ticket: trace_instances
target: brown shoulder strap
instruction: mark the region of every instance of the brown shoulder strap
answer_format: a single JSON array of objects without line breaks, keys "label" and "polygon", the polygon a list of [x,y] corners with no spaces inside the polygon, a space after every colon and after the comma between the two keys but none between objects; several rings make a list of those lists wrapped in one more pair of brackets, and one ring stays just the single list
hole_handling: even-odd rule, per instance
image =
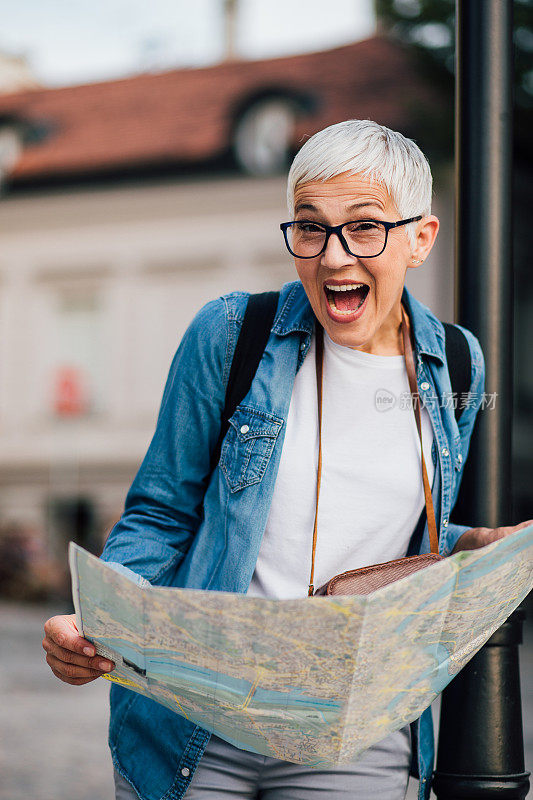
[{"label": "brown shoulder strap", "polygon": [[420,443],[421,452],[422,474],[424,489],[430,548],[431,553],[438,554],[438,536],[431,491],[423,451],[420,406],[413,351],[408,329],[407,317],[403,305],[401,306],[402,315],[402,330],[404,345],[404,353],[408,377]]},{"label": "brown shoulder strap", "polygon": [[314,577],[315,559],[317,535],[317,528],[318,506],[319,499],[321,478],[322,456],[321,424],[322,422],[322,395],[323,361],[323,329],[317,318],[315,324],[316,337],[315,350],[316,379],[317,385],[318,423],[318,462],[316,492],[316,502],[313,534],[311,568],[309,587],[308,593],[311,597],[314,593],[314,587],[313,583]]}]

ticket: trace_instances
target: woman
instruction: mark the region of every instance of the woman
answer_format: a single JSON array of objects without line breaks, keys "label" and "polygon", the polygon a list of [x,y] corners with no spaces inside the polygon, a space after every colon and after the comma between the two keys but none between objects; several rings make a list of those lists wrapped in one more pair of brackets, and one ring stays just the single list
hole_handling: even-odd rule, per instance
[{"label": "woman", "polygon": [[[372,121],[349,120],[321,131],[307,141],[295,158],[287,181],[290,222],[282,227],[300,280],[284,285],[267,346],[249,393],[233,414],[218,466],[210,477],[210,455],[217,442],[229,369],[249,295],[237,291],[204,305],[185,333],[170,370],[154,438],[126,499],[125,512],[110,534],[101,558],[125,565],[155,584],[248,593],[266,597],[297,597],[307,595],[317,476],[317,400],[314,358],[317,320],[324,331],[322,435],[323,455],[315,576],[316,587],[340,571],[405,556],[424,505],[419,445],[413,412],[398,402],[384,415],[376,406],[376,393],[384,389],[397,399],[408,392],[401,326],[403,305],[412,342],[418,357],[417,377],[421,398],[437,398],[422,409],[423,444],[437,517],[440,554],[482,546],[522,526],[492,530],[449,524],[484,387],[484,362],[478,340],[463,328],[471,353],[471,400],[456,424],[453,409],[441,402],[449,385],[442,323],[404,288],[405,271],[421,264],[431,251],[440,223],[431,213],[432,179],[427,161],[414,142]],[[374,793],[384,800],[403,799],[410,769],[420,780],[420,798],[429,797],[433,759],[433,734],[430,708],[415,722],[385,738],[348,767],[316,771],[239,750],[143,696],[112,685],[110,740],[118,798],[213,800],[222,796],[239,798],[360,800]],[[77,633],[72,616],[49,619],[43,644],[53,673],[68,683],[83,684],[111,669]],[[430,551],[426,526],[418,552]]]}]

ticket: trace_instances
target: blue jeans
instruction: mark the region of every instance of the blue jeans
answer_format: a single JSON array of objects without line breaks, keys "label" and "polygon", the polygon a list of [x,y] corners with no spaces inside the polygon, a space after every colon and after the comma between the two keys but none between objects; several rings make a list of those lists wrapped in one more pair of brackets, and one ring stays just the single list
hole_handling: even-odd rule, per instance
[{"label": "blue jeans", "polygon": [[[325,770],[314,769],[241,750],[213,735],[210,740],[183,800],[217,800],[221,798],[240,800],[364,800],[374,796],[382,800],[403,800],[407,790],[411,752],[410,729],[408,725],[400,730],[392,733],[363,753],[359,760],[351,764]],[[136,792],[115,770],[116,800],[138,800]]]}]

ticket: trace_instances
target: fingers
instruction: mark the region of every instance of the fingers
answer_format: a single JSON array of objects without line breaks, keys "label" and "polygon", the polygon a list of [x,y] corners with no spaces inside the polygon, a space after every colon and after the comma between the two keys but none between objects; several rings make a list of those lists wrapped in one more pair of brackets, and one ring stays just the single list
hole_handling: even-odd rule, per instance
[{"label": "fingers", "polygon": [[93,680],[106,673],[101,670],[82,666],[69,662],[64,662],[53,654],[47,653],[46,660],[53,672],[64,680],[67,679],[88,679]]},{"label": "fingers", "polygon": [[84,685],[94,680],[94,677],[88,678],[70,678],[66,677],[56,669],[52,668],[53,674],[62,681],[71,685]]},{"label": "fingers", "polygon": [[492,529],[487,529],[487,543],[491,543],[507,536],[533,524],[533,520],[528,520],[518,524],[515,526],[503,526]]},{"label": "fingers", "polygon": [[79,635],[75,622],[75,615],[61,615],[50,618],[45,624],[44,628],[45,634],[45,638],[66,650],[92,656],[95,654],[95,647],[90,642]]},{"label": "fingers", "polygon": [[75,665],[101,672],[110,672],[114,667],[114,663],[98,655],[91,657],[80,655],[72,651],[67,650],[57,645],[52,641],[45,638],[42,644],[45,651],[56,659],[64,663]]},{"label": "fingers", "polygon": [[528,526],[533,524],[533,520],[527,520],[515,526],[503,526],[492,529],[484,527],[478,527],[470,529],[461,536],[456,543],[454,548],[451,554],[464,550],[481,548],[501,539]]},{"label": "fingers", "polygon": [[528,526],[533,524],[533,520],[527,520],[511,528],[512,531],[517,531]]},{"label": "fingers", "polygon": [[491,541],[502,538],[513,533],[518,531],[533,524],[533,520],[528,520],[518,524],[514,526],[504,526],[494,529],[493,533],[496,534]]},{"label": "fingers", "polygon": [[61,615],[49,619],[45,624],[45,636],[42,642],[43,649],[47,652],[46,660],[55,675],[65,682],[76,685],[84,684],[111,671],[115,666],[112,662],[97,655],[94,645],[79,635],[75,623],[75,615]]}]

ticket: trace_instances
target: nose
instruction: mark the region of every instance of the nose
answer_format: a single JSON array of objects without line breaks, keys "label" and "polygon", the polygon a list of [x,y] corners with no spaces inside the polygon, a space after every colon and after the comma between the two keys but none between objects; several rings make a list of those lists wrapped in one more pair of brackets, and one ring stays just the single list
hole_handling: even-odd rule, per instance
[{"label": "nose", "polygon": [[326,248],[321,255],[321,265],[327,268],[334,269],[341,268],[347,265],[352,265],[357,259],[346,251],[337,233],[333,233],[329,237]]}]

